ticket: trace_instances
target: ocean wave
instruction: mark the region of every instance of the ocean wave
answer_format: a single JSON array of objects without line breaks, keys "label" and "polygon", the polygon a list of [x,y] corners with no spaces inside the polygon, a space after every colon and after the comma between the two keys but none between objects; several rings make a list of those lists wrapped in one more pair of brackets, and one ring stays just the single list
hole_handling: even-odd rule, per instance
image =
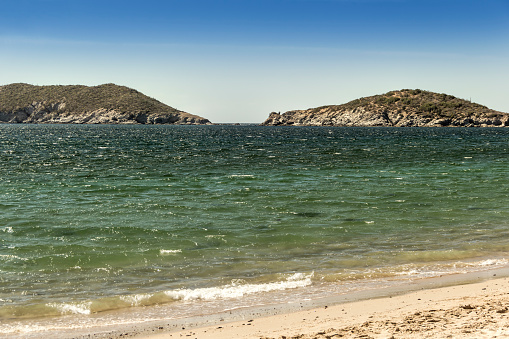
[{"label": "ocean wave", "polygon": [[500,259],[486,259],[478,261],[459,261],[437,264],[423,264],[425,265],[408,264],[397,267],[394,273],[397,276],[402,276],[416,278],[421,278],[434,277],[449,274],[466,273],[470,271],[498,268],[509,265],[509,260],[502,258]]},{"label": "ocean wave", "polygon": [[300,273],[296,273],[283,280],[272,282],[256,284],[245,283],[239,280],[234,280],[230,284],[221,286],[204,288],[171,290],[152,293],[143,293],[104,298],[91,301],[73,302],[55,302],[45,304],[46,311],[47,315],[88,315],[101,312],[143,306],[150,306],[181,301],[208,301],[226,299],[238,299],[247,295],[305,287],[311,285],[314,273],[306,274]]},{"label": "ocean wave", "polygon": [[238,284],[234,282],[232,284],[220,287],[203,288],[195,289],[183,289],[164,292],[169,296],[176,300],[183,300],[187,301],[192,300],[210,300],[232,298],[240,298],[246,295],[257,293],[299,288],[308,286],[312,284],[313,273],[307,275],[302,273],[296,273],[283,281],[260,284]]},{"label": "ocean wave", "polygon": [[184,301],[203,300],[207,301],[223,299],[237,299],[251,294],[285,290],[308,286],[312,284],[312,278],[314,273],[308,274],[296,273],[281,281],[257,284],[252,284],[235,281],[227,285],[214,287],[191,289],[182,289],[172,290],[151,294],[138,294],[123,296],[119,299],[133,306],[145,306],[174,301]]},{"label": "ocean wave", "polygon": [[500,267],[505,266],[509,264],[509,260],[504,258],[500,259],[488,259],[480,261],[472,262],[468,262],[464,264],[468,266],[479,267]]},{"label": "ocean wave", "polygon": [[161,255],[173,254],[182,253],[182,250],[180,249],[173,250],[169,250],[161,249],[160,252]]},{"label": "ocean wave", "polygon": [[51,303],[46,305],[50,307],[56,309],[59,313],[63,315],[68,314],[82,314],[87,315],[91,313],[91,308],[92,302],[82,302],[80,303]]},{"label": "ocean wave", "polygon": [[485,259],[474,261],[463,261],[451,260],[453,261],[418,263],[418,262],[385,267],[372,268],[368,268],[364,270],[355,269],[351,270],[346,269],[338,272],[325,274],[319,278],[322,281],[330,283],[345,283],[359,281],[372,281],[411,279],[411,280],[443,276],[441,275],[459,274],[490,269],[496,269],[509,265],[509,260],[504,258],[496,259]]}]

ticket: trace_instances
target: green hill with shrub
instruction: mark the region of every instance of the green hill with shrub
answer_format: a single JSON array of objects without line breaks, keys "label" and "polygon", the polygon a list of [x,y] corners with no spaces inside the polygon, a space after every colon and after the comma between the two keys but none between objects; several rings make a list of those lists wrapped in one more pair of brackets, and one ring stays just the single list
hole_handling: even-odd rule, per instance
[{"label": "green hill with shrub", "polygon": [[143,94],[134,89],[113,84],[105,84],[97,86],[69,85],[36,86],[22,83],[0,86],[0,122],[32,123],[158,123],[181,124],[206,124],[210,123],[207,119],[175,109]]},{"label": "green hill with shrub", "polygon": [[430,92],[417,89],[404,89],[397,91],[391,91],[384,94],[361,98],[341,105],[332,105],[302,110],[295,110],[281,114],[273,112],[262,125],[289,125],[340,126],[394,126],[398,127],[421,126],[464,126],[468,127],[481,126],[509,126],[509,114],[492,110],[485,106],[452,96],[447,94]]}]

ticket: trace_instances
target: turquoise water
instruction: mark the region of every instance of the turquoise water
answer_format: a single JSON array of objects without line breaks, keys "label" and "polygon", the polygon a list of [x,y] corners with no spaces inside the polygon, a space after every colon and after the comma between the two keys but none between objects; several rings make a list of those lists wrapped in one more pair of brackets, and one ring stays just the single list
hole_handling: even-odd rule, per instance
[{"label": "turquoise water", "polygon": [[0,333],[22,333],[27,323],[37,318],[67,315],[96,316],[110,310],[132,309],[142,305],[169,305],[176,309],[184,302],[193,302],[198,310],[205,301],[227,300],[227,307],[273,302],[275,291],[283,302],[287,291],[294,295],[317,296],[362,282],[417,278],[506,265],[509,237],[509,129],[265,127],[251,126],[154,126],[0,125]]}]

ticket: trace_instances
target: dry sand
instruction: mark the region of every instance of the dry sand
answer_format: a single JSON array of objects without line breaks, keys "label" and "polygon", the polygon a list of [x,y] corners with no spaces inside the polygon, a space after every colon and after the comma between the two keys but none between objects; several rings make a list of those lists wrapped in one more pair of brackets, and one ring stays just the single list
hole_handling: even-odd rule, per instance
[{"label": "dry sand", "polygon": [[385,297],[320,307],[313,309],[271,316],[246,318],[241,321],[229,322],[218,322],[211,326],[150,335],[146,332],[138,337],[148,339],[191,338],[329,338],[509,338],[509,278],[500,278],[487,281],[432,289],[425,289],[391,297]]}]

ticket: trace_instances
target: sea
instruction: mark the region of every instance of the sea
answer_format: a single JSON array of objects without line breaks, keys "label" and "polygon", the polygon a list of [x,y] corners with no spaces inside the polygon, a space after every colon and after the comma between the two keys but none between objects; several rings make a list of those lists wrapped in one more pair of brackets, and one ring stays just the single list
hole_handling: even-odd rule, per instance
[{"label": "sea", "polygon": [[241,308],[310,300],[440,276],[507,267],[509,258],[509,128],[404,128],[231,126],[115,125],[45,125],[1,124],[0,137],[0,336],[29,338],[47,336],[61,329],[91,330],[98,326],[110,326],[168,318],[183,318]]}]

